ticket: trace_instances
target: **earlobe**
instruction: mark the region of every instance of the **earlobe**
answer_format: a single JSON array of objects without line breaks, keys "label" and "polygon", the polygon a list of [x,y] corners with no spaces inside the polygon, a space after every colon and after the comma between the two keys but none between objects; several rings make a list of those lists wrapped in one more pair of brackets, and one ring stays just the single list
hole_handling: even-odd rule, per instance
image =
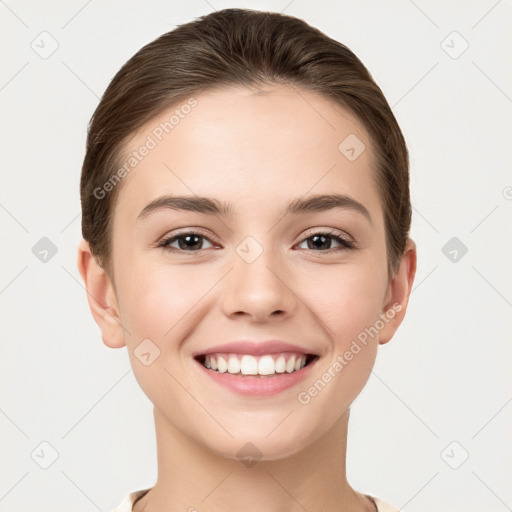
[{"label": "earlobe", "polygon": [[87,293],[87,298],[91,312],[95,321],[101,330],[103,342],[109,347],[114,348],[119,348],[125,346],[124,334],[119,315],[119,309],[114,288],[109,277],[104,270],[99,264],[91,251],[88,242],[82,239],[78,247],[78,269],[83,280]]},{"label": "earlobe", "polygon": [[411,293],[416,271],[417,257],[416,244],[412,239],[408,239],[403,255],[401,257],[399,268],[390,282],[387,290],[385,303],[381,316],[384,315],[384,327],[380,330],[379,337],[379,343],[384,344],[391,340],[404,318],[407,309],[409,297]]}]

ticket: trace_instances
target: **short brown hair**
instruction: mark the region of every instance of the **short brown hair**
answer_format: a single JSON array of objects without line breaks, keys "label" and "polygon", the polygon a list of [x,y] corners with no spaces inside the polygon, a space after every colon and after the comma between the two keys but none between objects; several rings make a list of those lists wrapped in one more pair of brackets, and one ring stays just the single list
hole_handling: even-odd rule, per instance
[{"label": "short brown hair", "polygon": [[145,46],[126,62],[111,81],[90,121],[81,178],[82,232],[99,264],[111,275],[111,235],[114,206],[120,186],[113,187],[105,197],[98,198],[97,190],[113,177],[118,169],[123,146],[138,129],[165,109],[207,89],[228,85],[288,84],[319,93],[348,110],[360,120],[368,132],[375,148],[376,178],[380,192],[385,221],[388,268],[389,277],[396,272],[408,238],[411,221],[408,153],[404,137],[388,103],[367,69],[351,50],[300,19],[278,13],[239,9],[226,9],[209,14],[166,33]]}]

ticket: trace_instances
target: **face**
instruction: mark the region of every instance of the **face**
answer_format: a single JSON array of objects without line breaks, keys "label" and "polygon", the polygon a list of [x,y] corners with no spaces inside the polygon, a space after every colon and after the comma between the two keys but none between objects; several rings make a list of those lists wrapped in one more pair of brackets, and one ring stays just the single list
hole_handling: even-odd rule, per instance
[{"label": "face", "polygon": [[[339,420],[366,383],[372,367],[390,299],[383,212],[373,169],[373,149],[365,130],[355,118],[320,95],[284,86],[268,86],[264,92],[240,87],[211,91],[196,96],[189,108],[177,104],[149,123],[129,141],[124,158],[138,152],[138,163],[123,179],[114,214],[112,262],[118,310],[135,377],[167,423],[214,452],[234,459],[245,442],[252,442],[268,461],[290,455],[320,438]],[[269,345],[255,358],[259,372],[264,354],[272,356],[274,375],[238,375],[220,372],[219,352],[227,363],[234,354],[250,372],[252,351],[273,339],[290,345]],[[297,371],[282,371],[293,355],[307,354],[308,365]],[[204,368],[205,354],[214,351],[209,364],[218,370]],[[190,201],[174,202],[170,196],[186,196]],[[236,345],[217,349],[228,342]]]}]

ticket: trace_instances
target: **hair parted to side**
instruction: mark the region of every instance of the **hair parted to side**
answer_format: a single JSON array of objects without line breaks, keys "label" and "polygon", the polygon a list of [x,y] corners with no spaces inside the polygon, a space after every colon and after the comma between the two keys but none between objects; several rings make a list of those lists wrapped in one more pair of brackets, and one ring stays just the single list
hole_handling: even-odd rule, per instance
[{"label": "hair parted to side", "polygon": [[[105,193],[104,186],[119,170],[124,145],[137,130],[164,110],[203,91],[221,86],[238,85],[255,86],[269,84],[286,84],[319,93],[351,112],[365,127],[373,143],[376,166],[375,172],[383,207],[386,233],[388,276],[394,276],[407,243],[411,222],[408,151],[402,132],[384,95],[364,65],[350,49],[299,19],[278,13],[239,9],[224,9],[179,26],[143,47],[122,66],[107,88],[89,123],[86,150],[81,177],[82,234],[99,263],[111,277],[112,220],[115,204],[122,182]],[[102,196],[94,192],[103,189]]]}]

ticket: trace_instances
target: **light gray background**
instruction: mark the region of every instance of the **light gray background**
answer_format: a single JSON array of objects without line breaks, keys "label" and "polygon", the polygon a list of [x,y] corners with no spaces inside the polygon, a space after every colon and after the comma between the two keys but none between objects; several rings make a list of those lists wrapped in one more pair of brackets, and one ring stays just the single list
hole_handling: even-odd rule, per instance
[{"label": "light gray background", "polygon": [[[512,62],[511,41],[512,5],[510,1],[300,1],[193,2],[72,0],[68,2],[8,0],[0,2],[1,44],[0,86],[2,143],[0,207],[2,263],[0,267],[1,341],[1,456],[0,511],[111,511],[127,493],[153,485],[157,476],[152,406],[134,379],[125,348],[116,351],[105,347],[90,313],[76,263],[76,249],[80,236],[79,176],[84,150],[87,124],[101,94],[122,64],[143,45],[180,24],[218,8],[243,7],[279,11],[298,16],[349,46],[369,68],[388,99],[405,134],[411,154],[411,190],[414,213],[412,235],[419,249],[418,271],[406,318],[394,339],[380,351],[373,375],[352,408],[347,462],[349,480],[356,489],[376,495],[409,512],[512,510],[512,450],[511,321],[512,293],[511,260],[512,190],[511,159]],[[49,238],[59,251],[43,263],[31,250],[42,237]],[[456,262],[444,246],[454,236],[469,249],[463,257],[459,246]],[[59,44],[55,52],[44,59],[39,54],[52,48],[52,38]]]}]

